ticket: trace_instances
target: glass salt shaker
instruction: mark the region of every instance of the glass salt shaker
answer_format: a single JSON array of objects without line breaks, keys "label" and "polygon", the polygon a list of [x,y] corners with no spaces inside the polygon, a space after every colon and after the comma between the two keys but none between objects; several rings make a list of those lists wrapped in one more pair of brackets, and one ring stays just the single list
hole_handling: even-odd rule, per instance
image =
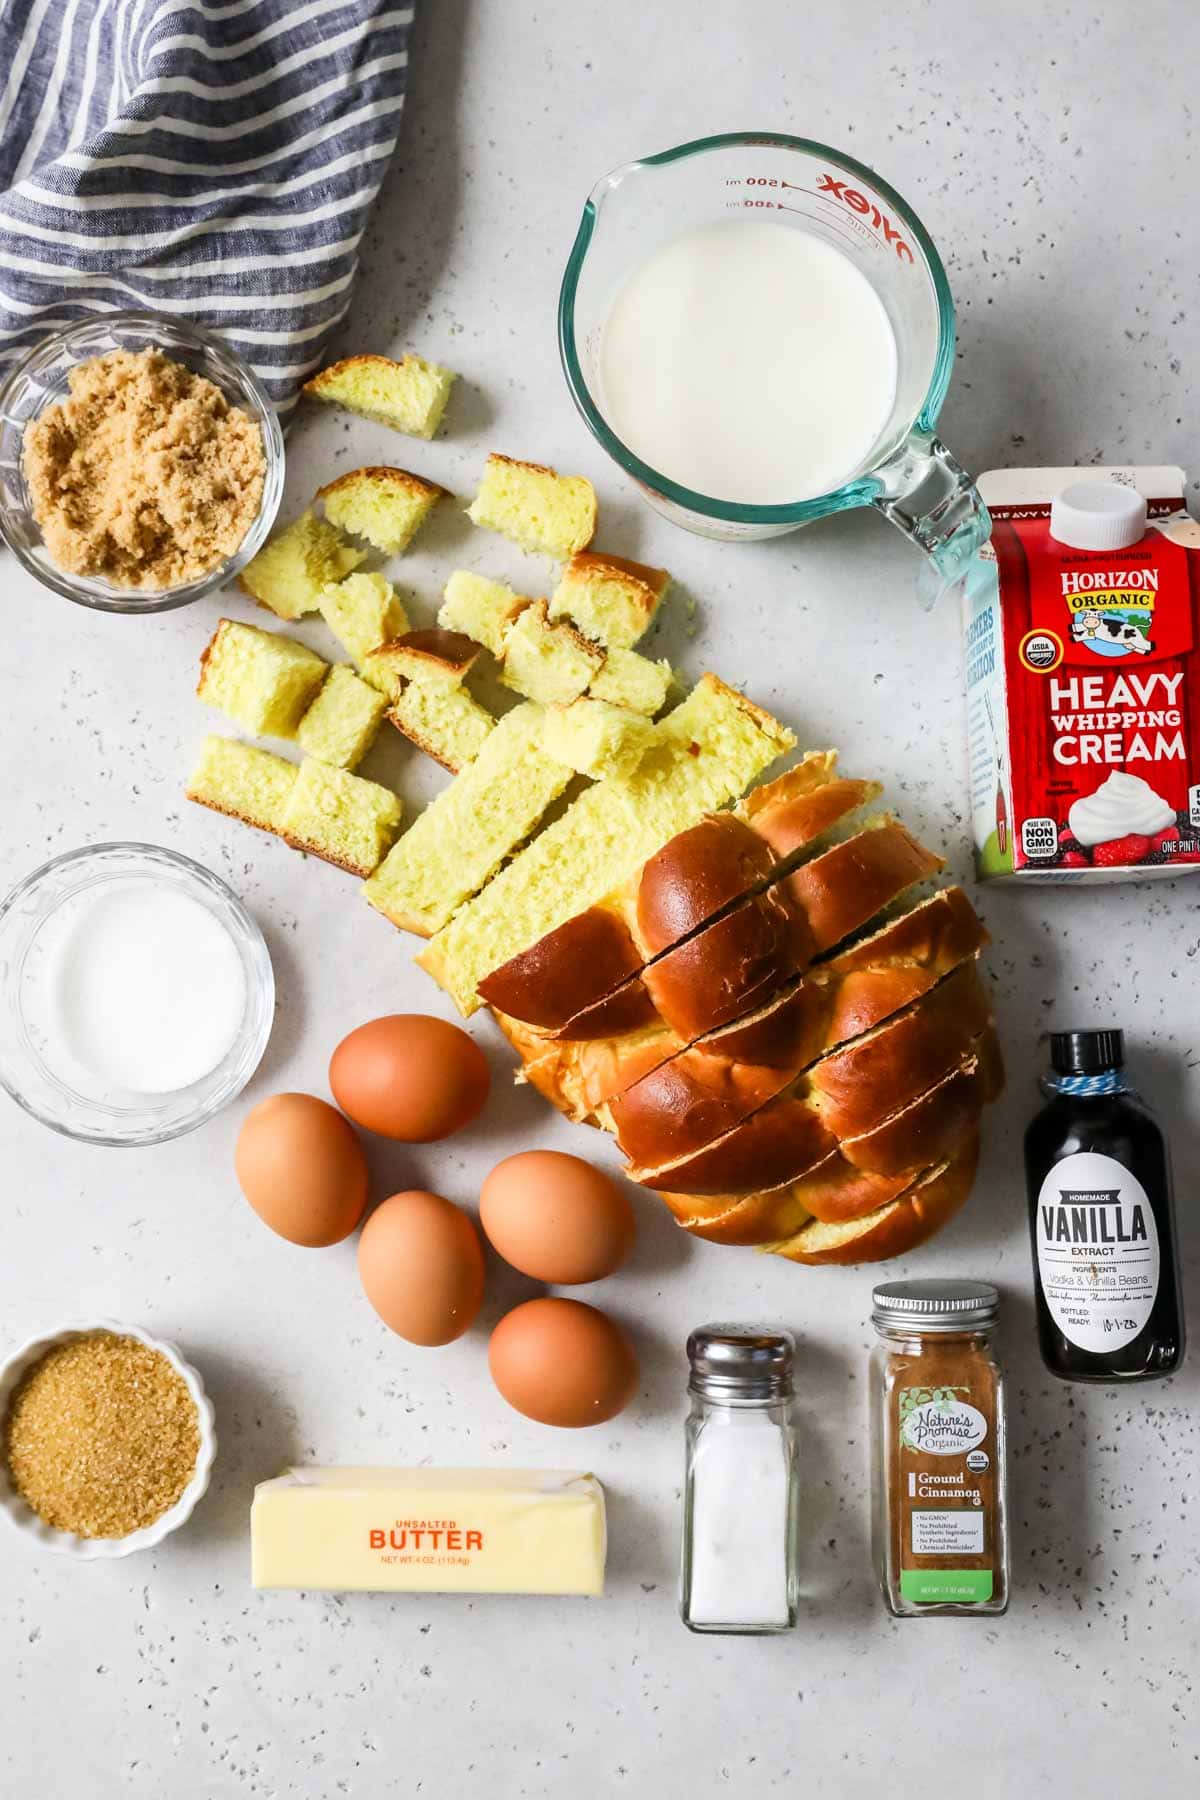
[{"label": "glass salt shaker", "polygon": [[690,1411],[686,1429],[687,1456],[680,1594],[680,1615],[690,1630],[700,1633],[759,1635],[782,1633],[795,1625],[797,1614],[797,1492],[796,1447],[791,1405],[794,1341],[788,1332],[724,1324],[700,1327],[688,1339]]}]

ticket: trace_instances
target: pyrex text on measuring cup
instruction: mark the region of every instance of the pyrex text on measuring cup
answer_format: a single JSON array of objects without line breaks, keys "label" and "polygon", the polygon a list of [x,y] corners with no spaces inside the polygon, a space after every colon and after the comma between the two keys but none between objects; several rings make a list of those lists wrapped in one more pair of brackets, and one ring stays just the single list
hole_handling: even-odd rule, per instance
[{"label": "pyrex text on measuring cup", "polygon": [[778,134],[736,134],[701,140],[619,167],[590,194],[561,287],[559,343],[571,393],[594,436],[660,512],[687,529],[722,539],[781,535],[836,511],[872,505],[901,528],[932,559],[924,589],[928,598],[955,582],[991,527],[975,484],[935,435],[954,357],[954,309],[944,269],[927,232],[899,195],[864,166],[815,142]]}]

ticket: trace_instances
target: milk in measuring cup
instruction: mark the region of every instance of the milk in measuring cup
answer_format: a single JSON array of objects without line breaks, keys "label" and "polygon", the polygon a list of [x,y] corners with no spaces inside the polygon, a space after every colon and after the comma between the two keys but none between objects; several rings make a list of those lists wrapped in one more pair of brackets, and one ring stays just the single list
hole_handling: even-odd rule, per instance
[{"label": "milk in measuring cup", "polygon": [[1200,527],[1183,510],[1184,477],[1180,468],[1122,468],[990,471],[977,484],[992,516],[993,536],[969,571],[965,591],[966,683],[973,827],[979,877],[1088,882],[1181,874],[1200,867]]},{"label": "milk in measuring cup", "polygon": [[606,413],[618,436],[637,457],[671,481],[715,500],[761,506],[783,505],[830,493],[865,468],[895,405],[898,345],[887,313],[871,283],[841,250],[807,231],[761,220],[725,220],[692,229],[665,243],[634,271],[619,292],[604,327],[599,361]]}]

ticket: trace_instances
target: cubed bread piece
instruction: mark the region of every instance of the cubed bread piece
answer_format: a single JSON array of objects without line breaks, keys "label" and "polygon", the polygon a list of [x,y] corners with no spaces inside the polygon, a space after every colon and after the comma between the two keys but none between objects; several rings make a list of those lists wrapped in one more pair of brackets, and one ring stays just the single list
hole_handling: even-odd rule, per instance
[{"label": "cubed bread piece", "polygon": [[656,726],[656,742],[628,782],[603,781],[590,786],[553,823],[544,829],[435,935],[418,960],[468,1015],[479,1006],[478,981],[621,884],[671,838],[731,799],[796,741],[792,732],[712,674],[706,674],[680,706]]},{"label": "cubed bread piece", "polygon": [[614,649],[609,651],[601,668],[593,678],[588,691],[592,697],[652,718],[665,703],[672,679],[672,668],[667,660],[653,661],[634,650]]},{"label": "cubed bread piece", "polygon": [[472,762],[496,724],[494,717],[472,697],[465,687],[443,682],[408,682],[387,715],[401,732],[451,772],[458,773]]},{"label": "cubed bread piece", "polygon": [[387,854],[398,833],[403,812],[397,795],[381,786],[309,756],[301,766],[285,803],[279,830],[289,844],[364,878],[371,874]]},{"label": "cubed bread piece", "polygon": [[584,693],[603,662],[604,652],[567,624],[549,624],[546,601],[538,600],[523,609],[509,628],[505,638],[501,681],[513,690],[544,705],[567,704]]},{"label": "cubed bread piece", "polygon": [[578,476],[560,477],[554,469],[492,453],[487,459],[480,489],[467,514],[475,524],[505,534],[525,550],[564,559],[585,548],[593,536],[596,523],[596,495],[589,480]]},{"label": "cubed bread piece", "polygon": [[398,926],[427,937],[437,931],[527,837],[573,776],[569,766],[547,754],[541,743],[543,711],[534,703],[518,706],[499,721],[468,768],[430,803],[392,850],[363,890],[369,902]]},{"label": "cubed bread piece", "polygon": [[628,709],[589,698],[580,698],[565,706],[552,706],[546,710],[542,736],[543,747],[549,755],[594,779],[614,778],[620,781],[631,775],[655,740],[655,727],[646,719]]},{"label": "cubed bread piece", "polygon": [[196,690],[198,697],[252,734],[292,739],[303,716],[325,679],[329,665],[315,652],[291,638],[223,617],[202,655],[200,679]]},{"label": "cubed bread piece", "polygon": [[477,659],[480,647],[465,634],[434,628],[406,633],[403,637],[388,641],[370,653],[363,663],[363,675],[391,700],[398,700],[407,681],[460,684]]},{"label": "cubed bread piece", "polygon": [[303,392],[313,398],[336,405],[410,435],[428,439],[437,433],[455,377],[454,372],[409,353],[398,361],[379,355],[365,354],[335,362],[304,384]]},{"label": "cubed bread piece", "polygon": [[418,529],[447,490],[408,471],[389,466],[369,466],[350,471],[318,490],[327,518],[342,529],[363,538],[385,554],[399,554],[407,549]]},{"label": "cubed bread piece", "polygon": [[319,597],[319,610],[331,629],[355,662],[361,666],[371,651],[383,643],[401,636],[409,630],[408,616],[392,585],[378,572],[352,574],[344,580],[324,588]]},{"label": "cubed bread piece", "polygon": [[568,561],[550,603],[550,618],[568,618],[590,638],[609,649],[630,649],[649,628],[671,580],[668,572],[609,555],[581,552]]},{"label": "cubed bread piece", "polygon": [[296,765],[269,752],[231,738],[209,735],[204,740],[199,758],[187,783],[186,798],[271,833],[280,833],[287,803],[299,773]]},{"label": "cubed bread piece", "polygon": [[371,747],[386,709],[387,699],[377,689],[359,677],[349,665],[339,664],[332,668],[321,690],[299,723],[296,733],[297,742],[307,754],[332,766],[348,769],[356,767]]},{"label": "cubed bread piece", "polygon": [[353,547],[333,524],[318,518],[308,510],[293,523],[271,537],[240,574],[239,586],[259,603],[289,622],[318,610],[322,591],[331,583],[340,581],[364,560],[365,553]]},{"label": "cubed bread piece", "polygon": [[504,584],[464,570],[453,572],[445,586],[443,603],[438,615],[438,625],[445,629],[465,634],[485,647],[497,658],[502,658],[507,631],[520,612],[531,603],[529,599],[518,594]]}]

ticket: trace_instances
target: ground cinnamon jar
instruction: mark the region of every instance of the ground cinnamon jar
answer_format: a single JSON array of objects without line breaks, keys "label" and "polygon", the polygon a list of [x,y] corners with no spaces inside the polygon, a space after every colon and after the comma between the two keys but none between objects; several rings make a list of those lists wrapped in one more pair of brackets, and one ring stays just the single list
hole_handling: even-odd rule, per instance
[{"label": "ground cinnamon jar", "polygon": [[933,1614],[997,1614],[1007,1610],[1009,1581],[1006,1520],[1004,1387],[990,1341],[998,1313],[998,1293],[990,1283],[970,1281],[926,1280],[884,1283],[873,1291],[873,1320],[879,1339],[871,1359],[871,1415],[874,1563],[883,1596],[893,1615],[911,1617]]}]

